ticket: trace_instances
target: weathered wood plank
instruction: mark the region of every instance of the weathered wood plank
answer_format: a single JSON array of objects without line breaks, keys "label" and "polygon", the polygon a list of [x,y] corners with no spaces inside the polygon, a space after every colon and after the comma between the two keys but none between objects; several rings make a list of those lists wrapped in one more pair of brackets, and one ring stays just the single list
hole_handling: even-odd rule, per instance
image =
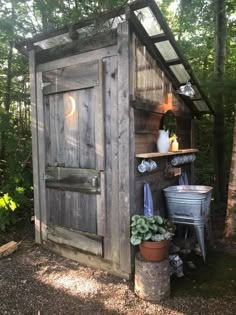
[{"label": "weathered wood plank", "polygon": [[41,237],[43,241],[46,240],[47,228],[47,211],[45,183],[44,177],[45,171],[45,162],[46,164],[45,155],[45,136],[44,129],[45,131],[44,120],[44,111],[43,94],[41,89],[42,73],[38,72],[36,75],[37,85],[37,108],[38,116],[37,114],[38,122],[38,153],[39,175],[39,184],[40,200],[41,222]]},{"label": "weathered wood plank", "polygon": [[98,83],[98,61],[94,60],[96,61],[85,63],[81,63],[76,65],[59,68],[55,70],[44,72],[43,77],[43,81],[45,85],[43,92],[45,95],[48,94],[63,92],[81,89],[96,86]]},{"label": "weathered wood plank", "polygon": [[[132,101],[132,107],[138,110],[140,110],[146,112],[151,112],[164,115],[163,114],[166,112],[166,108],[162,105],[158,104],[159,103],[154,104],[146,102],[143,101],[143,100],[136,98],[136,100]],[[174,105],[171,110],[174,112],[175,116],[190,118],[192,115],[186,105],[180,107],[179,105],[183,105],[183,102],[182,104],[179,102],[178,104],[174,104]]]},{"label": "weathered wood plank", "polygon": [[[104,80],[104,75],[103,62],[101,59],[99,62],[99,84],[96,88],[97,92],[97,100],[95,110],[95,140],[96,162],[96,168],[102,171],[105,169],[104,152],[104,145],[105,147],[104,138]],[[97,210],[97,234],[103,236],[105,235],[106,209],[105,200],[105,179],[104,172],[101,172],[101,194],[96,196]]]},{"label": "weathered wood plank", "polygon": [[68,259],[71,259],[77,261],[82,264],[84,264],[90,267],[96,268],[100,268],[110,273],[123,278],[126,279],[130,279],[131,274],[129,274],[120,270],[119,265],[118,265],[103,258],[99,256],[94,255],[90,255],[87,253],[80,252],[79,250],[67,245],[54,243],[55,242],[48,241],[44,246],[57,254],[62,256]]},{"label": "weathered wood plank", "polygon": [[79,154],[79,158],[80,168],[91,168],[96,169],[95,144],[95,117],[96,103],[96,99],[95,88],[80,90],[80,96],[79,100],[80,104],[79,119],[79,141],[80,145]]},{"label": "weathered wood plank", "polygon": [[144,153],[136,154],[136,158],[140,158],[145,159],[154,158],[172,156],[184,154],[190,153],[194,153],[198,152],[198,149],[181,149],[181,150],[174,152],[170,152],[164,153],[154,152]]},{"label": "weathered wood plank", "polygon": [[[93,88],[80,91],[80,103],[79,126],[80,147],[79,154],[79,162],[81,168],[96,168],[95,140],[95,116],[94,114],[96,106],[96,90]],[[80,199],[80,210],[83,214],[83,223],[80,224],[87,228],[87,231],[96,234],[97,230],[97,215],[96,196],[85,194],[81,194]]]},{"label": "weathered wood plank", "polygon": [[33,166],[33,170],[34,202],[35,224],[35,240],[38,244],[42,242],[41,235],[41,223],[40,202],[39,181],[38,148],[38,144],[37,111],[37,105],[36,88],[37,90],[36,83],[36,73],[35,54],[35,50],[30,50],[29,53],[29,58],[30,80],[30,84],[31,106],[31,121],[32,143],[32,152]]},{"label": "weathered wood plank", "polygon": [[58,46],[37,52],[36,59],[37,64],[41,64],[65,57],[87,52],[90,52],[102,48],[114,45],[116,45],[117,41],[116,30],[111,30],[111,31],[100,34],[96,36],[88,37],[84,39],[80,39],[67,43],[60,45],[60,49]]},{"label": "weathered wood plank", "polygon": [[[77,172],[79,165],[79,150],[80,146],[79,137],[79,118],[80,96],[80,91],[72,91],[74,92],[64,93],[64,135],[65,157],[65,168],[63,170],[63,172],[68,174],[64,176],[68,179],[66,181],[72,176],[74,182],[71,186],[70,179],[67,183],[67,190],[65,193],[65,210],[66,214],[63,218],[62,225],[71,228],[79,229],[83,222],[83,216],[81,210],[79,206],[80,199],[80,195],[77,190],[81,191],[81,188],[90,187],[92,186],[88,182],[88,177],[90,173],[83,170],[80,170]],[[82,176],[82,182],[80,181]],[[88,183],[86,185],[84,181]],[[77,189],[79,185],[80,189]]]},{"label": "weathered wood plank", "polygon": [[136,31],[137,36],[145,45],[149,52],[155,60],[157,60],[158,64],[160,65],[160,69],[165,72],[166,76],[173,82],[175,88],[177,88],[179,84],[178,82],[169,69],[166,68],[164,59],[156,47],[141,23],[136,16],[135,13],[130,10],[126,10],[126,17],[128,21],[132,24],[132,28]]},{"label": "weathered wood plank", "polygon": [[88,192],[95,193],[100,193],[100,171],[93,169],[68,168],[64,167],[65,168],[55,167],[49,167],[45,169],[46,175],[46,186],[49,187],[59,188],[64,190]]},{"label": "weathered wood plank", "polygon": [[136,155],[138,154],[142,154],[146,153],[155,152],[157,151],[157,147],[156,142],[157,138],[157,134],[149,133],[145,134],[136,134],[135,137],[135,151]]},{"label": "weathered wood plank", "polygon": [[131,257],[130,234],[130,122],[129,117],[130,111],[129,107],[130,79],[129,65],[130,60],[129,51],[129,42],[130,38],[129,29],[129,22],[125,22],[118,25],[117,31],[118,35],[118,110],[118,123],[119,141],[118,139],[119,151],[118,159],[119,167],[119,220],[120,242],[120,266],[122,271],[126,271],[128,274],[131,270]]},{"label": "weathered wood plank", "polygon": [[92,51],[88,54],[89,53],[83,53],[73,56],[67,57],[57,60],[38,65],[37,68],[37,72],[55,70],[55,69],[73,65],[76,64],[94,61],[94,60],[98,60],[107,56],[111,56],[117,54],[117,45],[113,45],[108,47],[99,49],[94,51]]},{"label": "weathered wood plank", "polygon": [[48,224],[59,225],[64,226],[68,224],[70,213],[67,213],[65,205],[65,191],[63,191],[56,189],[51,188],[47,188],[46,190],[47,200],[47,220]]},{"label": "weathered wood plank", "polygon": [[161,118],[162,120],[163,115],[156,113],[140,111],[141,110],[134,110],[135,126],[135,131],[136,133],[143,132],[143,131],[157,134],[159,129]]},{"label": "weathered wood plank", "polygon": [[45,114],[49,115],[49,119],[47,116],[44,121],[49,125],[46,128],[47,131],[45,135],[46,136],[46,140],[47,156],[46,154],[47,161],[47,165],[52,166],[65,166],[64,153],[64,113],[63,94],[54,94],[56,95],[44,96],[44,103],[47,103],[47,98],[49,103],[49,111],[46,109]]},{"label": "weathered wood plank", "polygon": [[118,120],[117,89],[118,87],[117,82],[118,78],[117,67],[117,56],[113,56],[104,58],[104,71],[105,75],[104,82],[105,119],[105,128],[106,132],[105,139],[105,150],[106,170],[105,174],[106,190],[106,231],[104,239],[104,257],[107,259],[119,264],[119,230],[118,226],[119,218],[119,210],[118,201],[119,187],[118,180],[119,182],[118,163]]},{"label": "weathered wood plank", "polygon": [[64,141],[64,159],[65,167],[75,168],[79,168],[79,154],[80,150],[79,127],[79,116],[80,100],[79,96],[81,91],[72,91],[74,92],[64,93],[63,98],[64,105],[63,108],[64,130],[64,137],[60,140]]},{"label": "weathered wood plank", "polygon": [[101,171],[100,175],[101,180],[100,178],[101,185],[100,183],[101,188],[101,192],[100,194],[96,196],[97,212],[97,235],[102,236],[104,236],[106,231],[106,212],[105,193],[105,188],[106,190],[105,183],[105,176],[103,171]]},{"label": "weathered wood plank", "polygon": [[14,241],[10,241],[12,242],[9,242],[0,247],[0,259],[4,257],[8,256],[14,252],[15,250],[16,252],[17,247],[17,243]]},{"label": "weathered wood plank", "polygon": [[57,226],[49,226],[48,229],[48,239],[56,243],[60,244],[64,244],[72,246],[86,252],[94,254],[94,255],[103,256],[102,241],[102,239],[97,237],[94,235],[90,235],[87,233],[78,232]]},{"label": "weathered wood plank", "polygon": [[103,63],[101,59],[99,62],[99,84],[96,88],[96,103],[94,107],[94,113],[95,117],[94,121],[95,125],[95,140],[96,160],[96,168],[100,170],[104,170],[104,104],[103,95],[104,91],[103,90],[104,84]]}]

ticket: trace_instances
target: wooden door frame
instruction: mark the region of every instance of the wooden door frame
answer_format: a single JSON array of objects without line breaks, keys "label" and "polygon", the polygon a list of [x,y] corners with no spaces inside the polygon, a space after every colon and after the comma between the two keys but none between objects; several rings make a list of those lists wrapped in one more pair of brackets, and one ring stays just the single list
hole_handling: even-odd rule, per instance
[{"label": "wooden door frame", "polygon": [[[36,65],[35,53],[35,49],[29,50],[30,78],[31,105],[32,111],[31,115],[32,119],[32,143],[33,167],[34,189],[34,202],[35,224],[35,239],[36,243],[41,243],[47,241],[47,215],[46,192],[45,181],[44,177],[45,171],[45,144],[44,140],[45,136],[43,97],[43,92],[41,88],[42,76],[43,72],[56,69],[63,66],[70,66],[76,64],[88,62],[100,59],[99,66],[100,80],[102,80],[102,59],[108,56],[117,55],[117,45],[108,47],[86,53],[64,58],[59,60],[49,62],[44,64]],[[105,232],[105,219],[101,210],[104,205],[102,198],[99,194],[97,200],[99,206],[97,218],[98,218],[98,234],[104,236]],[[99,120],[103,119],[101,115],[104,114],[103,105],[103,93],[100,93],[100,101],[99,99],[100,112],[97,117]],[[101,185],[105,186],[104,172],[101,172]],[[104,136],[100,135],[100,141],[104,141]],[[101,162],[97,161],[97,166],[101,166]],[[104,220],[104,225],[101,224],[101,220]],[[104,170],[104,166],[100,169]]]}]

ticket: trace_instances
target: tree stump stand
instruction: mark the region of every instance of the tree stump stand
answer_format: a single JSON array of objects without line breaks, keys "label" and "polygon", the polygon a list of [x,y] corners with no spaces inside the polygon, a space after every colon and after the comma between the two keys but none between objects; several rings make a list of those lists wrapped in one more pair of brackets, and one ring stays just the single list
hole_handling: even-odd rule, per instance
[{"label": "tree stump stand", "polygon": [[136,294],[142,299],[154,302],[159,302],[169,297],[170,295],[170,278],[169,261],[168,259],[158,262],[153,262],[143,259],[140,253],[137,253],[135,259],[135,282],[134,289]]}]

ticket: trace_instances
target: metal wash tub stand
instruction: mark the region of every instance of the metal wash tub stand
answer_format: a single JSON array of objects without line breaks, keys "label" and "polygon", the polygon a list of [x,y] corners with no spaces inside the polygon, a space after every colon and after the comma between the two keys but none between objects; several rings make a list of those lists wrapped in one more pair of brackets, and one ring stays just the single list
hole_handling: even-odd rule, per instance
[{"label": "metal wash tub stand", "polygon": [[182,224],[193,225],[195,229],[196,235],[200,246],[204,261],[206,256],[204,236],[204,226],[209,230],[208,222],[210,218],[210,206],[212,190],[213,188],[209,186],[193,185],[180,185],[178,186],[171,186],[163,190],[166,200],[167,207],[169,218],[173,223],[178,224]]}]

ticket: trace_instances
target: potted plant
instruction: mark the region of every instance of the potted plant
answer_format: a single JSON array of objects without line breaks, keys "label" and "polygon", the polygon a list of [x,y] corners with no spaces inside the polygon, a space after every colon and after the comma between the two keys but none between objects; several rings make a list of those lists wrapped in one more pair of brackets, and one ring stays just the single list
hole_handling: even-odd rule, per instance
[{"label": "potted plant", "polygon": [[139,245],[141,255],[145,259],[149,261],[161,261],[168,257],[168,253],[169,249],[170,241],[174,235],[175,227],[168,219],[163,218],[160,216],[152,216],[148,217],[141,215],[133,215],[131,225],[131,245]]}]

